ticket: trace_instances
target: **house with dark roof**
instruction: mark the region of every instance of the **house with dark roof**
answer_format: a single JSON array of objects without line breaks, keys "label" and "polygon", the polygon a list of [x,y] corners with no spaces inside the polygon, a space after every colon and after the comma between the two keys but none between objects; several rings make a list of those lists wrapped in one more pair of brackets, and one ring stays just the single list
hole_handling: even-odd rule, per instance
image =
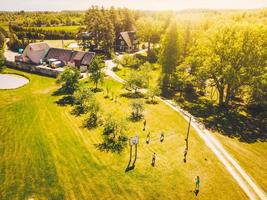
[{"label": "house with dark roof", "polygon": [[127,31],[125,32],[121,32],[119,36],[116,38],[114,47],[115,51],[122,52],[126,52],[131,53],[129,52],[134,52],[138,51],[139,45],[138,38],[137,40],[136,32],[134,31]]},{"label": "house with dark roof", "polygon": [[82,71],[86,71],[87,69],[90,65],[95,55],[95,53],[93,52],[73,51],[73,50],[57,48],[50,48],[47,53],[45,57],[45,61],[48,62],[50,61],[48,60],[59,61],[63,64],[61,65],[67,65],[79,68]]},{"label": "house with dark roof", "polygon": [[16,62],[20,62],[34,64],[38,65],[39,64],[47,63],[50,67],[54,68],[61,67],[67,65],[79,68],[82,71],[86,71],[87,69],[90,65],[96,53],[92,52],[76,51],[68,49],[56,48],[50,48],[48,44],[44,42],[40,42],[38,43],[32,43],[27,46],[24,51],[22,55],[16,56],[15,59]]}]

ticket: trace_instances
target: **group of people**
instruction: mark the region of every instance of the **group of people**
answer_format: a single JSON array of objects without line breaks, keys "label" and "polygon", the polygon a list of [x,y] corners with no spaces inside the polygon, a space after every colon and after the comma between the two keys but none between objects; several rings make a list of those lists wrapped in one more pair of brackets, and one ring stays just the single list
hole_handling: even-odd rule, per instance
[{"label": "group of people", "polygon": [[[146,143],[149,144],[150,142],[150,132],[148,132],[146,139]],[[164,136],[165,138],[163,131],[160,136],[160,142],[163,142],[164,140]],[[143,125],[143,131],[147,130],[146,129],[146,120],[144,120]]]},{"label": "group of people", "polygon": [[[199,192],[200,182],[200,178],[198,175],[195,180],[195,191],[194,191],[197,196]],[[154,167],[156,163],[156,154],[155,151],[152,155],[152,160],[151,165]],[[186,144],[186,147],[184,151],[184,162],[186,162],[186,157],[188,152],[188,148]],[[146,139],[146,143],[149,144],[150,142],[150,132],[148,132]],[[163,131],[160,136],[160,140],[161,144],[163,142],[165,137]],[[143,131],[147,130],[146,129],[146,124],[147,124],[146,120],[144,120],[143,125]]]}]

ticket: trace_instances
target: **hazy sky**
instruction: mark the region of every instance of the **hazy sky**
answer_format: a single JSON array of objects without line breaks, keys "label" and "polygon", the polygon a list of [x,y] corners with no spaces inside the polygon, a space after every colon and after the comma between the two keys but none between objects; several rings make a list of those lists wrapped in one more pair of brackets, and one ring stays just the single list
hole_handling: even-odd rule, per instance
[{"label": "hazy sky", "polygon": [[155,10],[165,10],[163,9],[178,10],[192,8],[199,8],[222,9],[247,9],[260,8],[267,7],[267,0],[0,0],[0,10],[16,10],[14,11],[23,10],[31,10],[29,11],[38,10],[51,10],[55,11],[64,10],[85,10],[92,5],[97,5],[107,7],[113,6],[118,7],[126,7],[134,9]]}]

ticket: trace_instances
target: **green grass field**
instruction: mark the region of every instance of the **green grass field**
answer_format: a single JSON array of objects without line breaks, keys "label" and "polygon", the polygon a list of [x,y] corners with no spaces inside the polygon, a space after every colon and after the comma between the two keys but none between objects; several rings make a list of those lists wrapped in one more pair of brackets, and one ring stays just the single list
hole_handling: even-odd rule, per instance
[{"label": "green grass field", "polygon": [[222,142],[225,147],[233,156],[247,172],[248,172],[258,185],[260,185],[262,189],[266,192],[267,192],[267,166],[264,164],[267,163],[267,143],[265,142],[246,143],[242,142],[235,138],[231,138],[223,136],[217,133],[214,135]]},{"label": "green grass field", "polygon": [[68,48],[68,47],[71,43],[75,43],[77,41],[73,40],[63,40],[63,47],[62,44],[62,40],[44,40],[44,42],[46,42],[50,47],[59,48]]},{"label": "green grass field", "polygon": [[[136,70],[131,68],[123,67],[121,67],[119,71],[116,71],[116,74],[120,76],[121,78],[126,79],[132,74],[130,73],[136,73]],[[160,73],[161,73],[159,68],[155,68],[157,69],[151,71],[150,76],[149,84],[152,86],[158,85],[158,81],[160,77]]]},{"label": "green grass field", "polygon": [[73,32],[77,32],[78,30],[81,26],[51,26],[47,27],[28,27],[30,28],[34,28],[46,30],[60,31]]},{"label": "green grass field", "polygon": [[[231,138],[214,131],[213,133],[215,137],[216,137],[221,141],[224,146],[238,162],[248,173],[259,186],[267,193],[267,166],[262,163],[267,163],[267,143],[263,141],[259,141],[251,143],[242,142],[236,138]],[[117,75],[124,79],[132,72],[137,70],[123,67],[120,71],[115,72]],[[209,100],[213,100],[213,102],[217,102],[218,100],[216,92],[211,99],[210,94],[211,88],[207,88],[207,94],[208,94],[206,98]],[[157,82],[156,81],[160,75],[160,71],[156,69],[153,74],[152,84]]]},{"label": "green grass field", "polygon": [[[60,106],[55,102],[63,97],[51,95],[59,86],[55,84],[55,79],[26,73],[6,68],[5,72],[22,74],[30,78],[30,83],[22,88],[14,90],[0,90],[0,199],[27,199],[31,198],[40,199],[150,199],[247,199],[245,195],[223,166],[192,129],[190,133],[187,163],[183,163],[184,140],[187,128],[187,122],[174,111],[162,103],[145,106],[145,117],[147,121],[147,131],[143,132],[141,122],[136,123],[128,122],[128,136],[133,136],[137,134],[140,136],[140,143],[138,147],[138,156],[135,169],[125,173],[129,158],[129,147],[120,154],[102,152],[95,148],[95,144],[101,143],[102,127],[89,131],[82,126],[84,116],[78,117],[71,114],[72,106]],[[105,115],[109,113],[117,117],[126,118],[130,114],[129,99],[120,96],[117,103],[104,98],[104,92],[97,93],[97,98],[101,104],[102,110]],[[121,92],[121,85],[107,78],[104,83],[111,86],[113,92],[118,96]],[[200,192],[197,198],[192,191],[195,189],[194,179],[198,174],[201,180]],[[156,165],[154,169],[150,164],[153,151],[157,153]],[[148,130],[151,134],[152,140],[149,146],[144,142]],[[158,142],[161,131],[165,132],[165,139],[163,143]]]}]

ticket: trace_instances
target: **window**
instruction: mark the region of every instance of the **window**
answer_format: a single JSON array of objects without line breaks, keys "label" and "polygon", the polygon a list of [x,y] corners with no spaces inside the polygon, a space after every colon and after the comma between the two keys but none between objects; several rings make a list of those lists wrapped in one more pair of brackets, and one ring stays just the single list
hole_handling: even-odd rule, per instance
[{"label": "window", "polygon": [[124,41],[121,41],[121,45],[124,45]]}]

